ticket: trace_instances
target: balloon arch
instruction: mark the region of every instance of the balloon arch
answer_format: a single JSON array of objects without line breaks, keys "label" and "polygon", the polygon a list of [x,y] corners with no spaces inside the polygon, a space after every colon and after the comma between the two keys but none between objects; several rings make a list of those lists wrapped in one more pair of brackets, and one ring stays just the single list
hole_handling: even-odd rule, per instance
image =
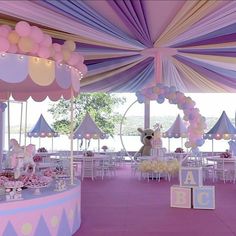
[{"label": "balloon arch", "polygon": [[198,147],[202,146],[205,141],[203,138],[204,130],[207,127],[205,121],[207,120],[200,113],[199,109],[195,107],[196,103],[189,97],[187,97],[181,92],[175,90],[177,89],[173,86],[168,87],[160,83],[156,84],[158,85],[152,87],[146,88],[140,91],[136,92],[137,99],[139,103],[143,103],[147,99],[152,100],[156,100],[159,104],[163,103],[167,98],[170,104],[176,104],[179,109],[183,110],[184,115],[183,119],[189,122],[189,126],[187,128],[188,139],[185,144],[185,148],[190,148],[194,151],[198,150]]}]

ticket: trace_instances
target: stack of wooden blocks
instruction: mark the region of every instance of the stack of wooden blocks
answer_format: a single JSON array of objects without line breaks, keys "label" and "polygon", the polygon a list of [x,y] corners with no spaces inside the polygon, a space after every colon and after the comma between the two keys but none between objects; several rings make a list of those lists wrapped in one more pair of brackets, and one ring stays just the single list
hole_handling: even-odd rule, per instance
[{"label": "stack of wooden blocks", "polygon": [[176,185],[171,186],[171,207],[185,208],[204,209],[215,209],[215,186],[203,186],[203,182],[202,167],[181,167],[179,172],[180,186]]}]

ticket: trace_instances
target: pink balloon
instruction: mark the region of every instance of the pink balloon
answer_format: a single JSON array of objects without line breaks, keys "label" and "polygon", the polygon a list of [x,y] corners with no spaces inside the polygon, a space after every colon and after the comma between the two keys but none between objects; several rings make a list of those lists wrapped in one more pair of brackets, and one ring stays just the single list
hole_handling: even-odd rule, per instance
[{"label": "pink balloon", "polygon": [[58,52],[55,52],[54,57],[55,61],[58,62],[58,63],[63,61],[63,57],[62,53]]},{"label": "pink balloon", "polygon": [[80,63],[84,63],[84,57],[78,53],[76,51],[75,53],[77,54],[78,60]]},{"label": "pink balloon", "polygon": [[68,61],[68,64],[73,66],[77,64],[79,60],[78,55],[77,53],[73,52],[72,52],[70,57]]},{"label": "pink balloon", "polygon": [[47,47],[45,47],[41,46],[38,51],[38,53],[39,57],[44,58],[46,59],[50,57],[51,53],[49,48]]},{"label": "pink balloon", "polygon": [[40,44],[41,45],[46,47],[50,47],[52,44],[52,38],[48,35],[44,34],[43,39]]},{"label": "pink balloon", "polygon": [[31,27],[30,26],[27,22],[21,21],[17,23],[15,27],[16,32],[21,36],[25,37],[29,35],[31,30]]},{"label": "pink balloon", "polygon": [[77,64],[77,67],[83,75],[86,75],[88,70],[86,65],[84,64]]},{"label": "pink balloon", "polygon": [[62,48],[62,46],[61,45],[57,43],[53,43],[52,46],[56,53],[57,52],[61,52]]},{"label": "pink balloon", "polygon": [[7,37],[10,32],[12,31],[11,27],[7,25],[1,25],[0,28],[0,36],[5,37]]},{"label": "pink balloon", "polygon": [[43,40],[44,36],[44,35],[41,29],[36,26],[32,26],[31,28],[30,37],[37,43],[39,43]]},{"label": "pink balloon", "polygon": [[18,49],[16,45],[17,44],[10,44],[10,46],[8,50],[9,53],[15,53],[19,50]]},{"label": "pink balloon", "polygon": [[0,52],[4,52],[8,51],[8,50],[10,46],[10,45],[9,41],[5,38],[0,36]]}]

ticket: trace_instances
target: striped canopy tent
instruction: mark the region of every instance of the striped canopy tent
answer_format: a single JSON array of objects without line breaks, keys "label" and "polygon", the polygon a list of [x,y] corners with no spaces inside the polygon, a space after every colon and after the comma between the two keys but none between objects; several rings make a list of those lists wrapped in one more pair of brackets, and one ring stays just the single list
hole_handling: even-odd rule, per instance
[{"label": "striped canopy tent", "polygon": [[235,139],[236,135],[236,129],[231,122],[228,117],[225,111],[223,111],[220,117],[216,123],[208,132],[204,134],[204,138],[212,140],[212,153],[213,151],[214,146],[213,145],[213,141],[214,139],[219,140],[223,139],[227,140],[231,139]]},{"label": "striped canopy tent", "polygon": [[163,132],[162,137],[164,138],[168,138],[168,150],[170,153],[170,138],[181,138],[181,148],[183,148],[183,138],[185,138],[189,135],[187,135],[187,130],[186,126],[181,118],[179,113],[174,122],[171,126],[167,131]]},{"label": "striped canopy tent", "polygon": [[13,25],[20,20],[25,20],[37,25],[53,37],[53,42],[59,42],[66,39],[76,40],[76,50],[83,54],[89,72],[86,78],[81,80],[81,91],[86,92],[100,91],[117,92],[135,92],[152,83],[160,82],[168,86],[175,86],[179,92],[236,92],[236,63],[235,59],[236,47],[236,1],[226,0],[211,1],[205,0],[188,1],[170,0],[163,1],[123,0],[107,0],[93,1],[71,0],[65,1],[61,0],[55,1],[48,0],[38,1],[6,1],[2,0],[0,10],[1,18],[0,23]]},{"label": "striped canopy tent", "polygon": [[74,134],[73,138],[76,139],[85,139],[85,150],[88,148],[87,143],[88,139],[89,141],[92,139],[97,139],[98,141],[98,152],[100,149],[100,139],[108,138],[107,137],[107,135],[99,128],[95,122],[91,117],[88,111],[80,124],[76,129],[74,132]]},{"label": "striped canopy tent", "polygon": [[41,114],[38,120],[31,130],[28,133],[27,131],[27,136],[31,138],[34,137],[40,138],[39,139],[39,149],[41,146],[41,138],[47,137],[51,137],[52,139],[52,151],[53,149],[53,137],[57,137],[59,136],[58,132],[55,132],[49,125],[45,119],[42,114]]}]

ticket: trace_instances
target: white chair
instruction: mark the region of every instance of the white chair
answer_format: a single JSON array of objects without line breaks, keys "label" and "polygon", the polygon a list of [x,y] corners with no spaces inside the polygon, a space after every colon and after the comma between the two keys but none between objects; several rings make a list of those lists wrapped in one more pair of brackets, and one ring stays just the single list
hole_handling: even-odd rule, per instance
[{"label": "white chair", "polygon": [[218,179],[222,179],[224,183],[226,182],[229,172],[229,171],[225,166],[225,162],[224,158],[222,158],[216,162],[213,169],[213,182]]},{"label": "white chair", "polygon": [[118,166],[122,166],[124,164],[125,160],[125,152],[123,151],[119,151],[115,157],[116,162]]},{"label": "white chair", "polygon": [[81,170],[81,176],[82,180],[85,178],[91,178],[93,181],[95,176],[94,169],[94,158],[90,157],[85,157],[82,159]]},{"label": "white chair", "polygon": [[210,163],[205,156],[202,156],[202,163],[203,179],[204,181],[208,178],[212,177],[213,178],[214,167],[214,163]]},{"label": "white chair", "polygon": [[100,176],[102,179],[103,181],[103,179],[106,174],[108,170],[108,167],[106,170],[105,159],[98,159],[100,160],[96,160],[94,164],[94,167],[96,172],[96,176]]},{"label": "white chair", "polygon": [[138,159],[132,156],[131,158],[130,156],[131,162],[131,175],[134,176],[135,176],[138,171],[138,166],[140,162]]},{"label": "white chair", "polygon": [[235,185],[236,179],[236,161],[234,161],[233,165],[233,169],[231,171],[232,180]]}]

